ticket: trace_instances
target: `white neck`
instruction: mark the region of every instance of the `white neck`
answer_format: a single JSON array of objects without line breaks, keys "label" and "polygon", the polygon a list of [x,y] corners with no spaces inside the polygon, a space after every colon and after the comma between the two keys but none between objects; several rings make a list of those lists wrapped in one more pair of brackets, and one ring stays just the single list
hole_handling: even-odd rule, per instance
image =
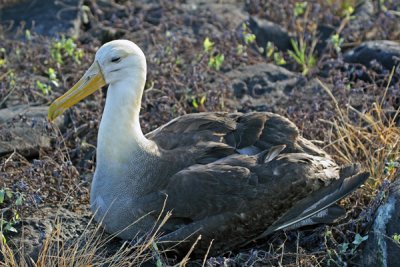
[{"label": "white neck", "polygon": [[98,163],[128,163],[124,161],[132,159],[128,155],[138,152],[147,150],[150,141],[145,138],[141,130],[139,119],[139,114],[141,105],[141,101],[145,80],[145,74],[118,81],[109,85],[105,106],[98,134],[97,159]]}]

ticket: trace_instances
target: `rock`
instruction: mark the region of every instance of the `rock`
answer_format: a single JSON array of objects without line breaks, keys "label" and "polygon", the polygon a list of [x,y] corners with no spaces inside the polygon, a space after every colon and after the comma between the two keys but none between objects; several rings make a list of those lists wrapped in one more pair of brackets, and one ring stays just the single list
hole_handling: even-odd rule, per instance
[{"label": "rock", "polygon": [[374,25],[373,26],[374,16],[374,6],[371,0],[363,0],[358,2],[357,6],[355,7],[355,11],[352,15],[352,18],[347,25],[341,35],[346,37],[346,42],[356,42],[364,39],[365,41],[364,35],[371,35],[371,29]]},{"label": "rock", "polygon": [[19,106],[7,107],[9,108],[0,109],[0,125],[8,122],[19,117],[24,117],[28,119],[37,118],[41,117],[42,118],[48,117],[47,116],[48,107],[46,106],[35,106],[21,105],[17,105]]},{"label": "rock", "polygon": [[[48,149],[50,148],[50,142],[51,138],[50,133],[48,130],[47,113],[48,107],[44,106],[33,107],[25,105],[21,105],[0,110],[0,156],[2,156],[17,151],[21,154],[27,157],[34,157],[38,155],[41,148]],[[56,122],[62,122],[60,120]]]},{"label": "rock", "polygon": [[327,45],[330,40],[331,36],[335,33],[335,28],[329,25],[326,25],[322,24],[317,26],[317,34],[318,40],[315,49],[318,55],[322,55],[323,51]]},{"label": "rock", "polygon": [[222,4],[223,3],[219,4],[209,4],[209,10],[214,12],[215,16],[221,21],[227,23],[227,27],[226,30],[232,30],[238,27],[242,24],[241,22],[245,20],[247,16],[243,9],[238,7],[237,4],[230,4],[226,3]]},{"label": "rock", "polygon": [[400,180],[397,180],[390,185],[389,195],[385,203],[379,207],[372,229],[369,234],[367,242],[359,259],[360,266],[397,266],[400,261],[400,244],[393,240],[393,236],[400,233],[399,227],[400,223]]},{"label": "rock", "polygon": [[[256,41],[259,47],[265,49],[268,42],[273,43],[280,51],[292,50],[291,39],[297,40],[297,38],[289,34],[284,28],[279,25],[267,20],[254,17],[250,17],[248,21],[249,27],[252,33],[256,35]],[[335,28],[331,26],[321,24],[323,25],[318,25],[317,32],[318,41],[315,48],[316,52],[320,55],[330,39],[331,35],[335,32]]]},{"label": "rock", "polygon": [[[18,233],[8,237],[7,244],[15,253],[16,262],[24,261],[28,264],[19,264],[14,266],[116,266],[138,266],[140,261],[140,266],[157,266],[147,249],[144,251],[138,248],[139,239],[132,239],[132,246],[126,241],[118,238],[114,238],[105,232],[94,220],[88,204],[84,204],[73,210],[58,206],[51,206],[41,207],[27,217],[22,219],[21,227],[17,227]],[[2,255],[0,252],[0,263],[2,260]],[[46,255],[41,255],[44,251]]]},{"label": "rock", "polygon": [[249,23],[249,27],[253,34],[255,34],[258,46],[265,49],[268,42],[273,43],[279,50],[284,51],[292,48],[290,41],[291,38],[287,31],[281,26],[267,20],[254,17],[250,17],[248,23]]},{"label": "rock", "polygon": [[344,57],[344,61],[351,63],[360,63],[369,67],[371,66],[371,61],[375,60],[386,68],[390,70],[396,65],[400,63],[400,45],[398,42],[383,40],[381,41],[367,41],[363,43],[354,49],[347,52]]},{"label": "rock", "polygon": [[0,8],[0,22],[8,28],[6,25],[13,25],[13,32],[24,23],[26,23],[25,28],[30,29],[36,33],[41,35],[54,37],[62,34],[73,37],[78,37],[81,20],[80,19],[80,13],[82,2],[82,0],[65,0],[61,1],[47,0],[33,1],[25,0],[13,5],[9,5],[4,8]]},{"label": "rock", "polygon": [[[216,4],[215,1],[195,0],[189,0],[180,6],[184,11],[184,17],[185,25],[190,27],[194,35],[220,36],[225,30],[229,31],[238,28],[247,17],[246,13],[241,6],[243,6],[234,1],[219,1]],[[177,31],[184,31],[181,26]],[[202,16],[199,14],[207,14],[206,16]],[[220,23],[220,27],[216,26]],[[208,16],[208,19],[203,19]]]},{"label": "rock", "polygon": [[[21,228],[18,227],[18,234],[9,237],[8,243],[12,246],[19,249],[24,252],[23,257],[30,262],[29,258],[36,262],[47,238],[52,241],[57,240],[62,240],[71,242],[71,240],[76,240],[83,234],[87,234],[89,230],[93,230],[96,226],[93,223],[89,225],[91,214],[88,206],[83,206],[81,211],[73,212],[65,208],[59,207],[42,207],[29,216],[22,219]],[[54,233],[60,223],[62,226],[61,230],[58,235]],[[18,259],[22,255],[16,255]]]},{"label": "rock", "polygon": [[231,87],[236,98],[238,98],[241,104],[249,107],[254,110],[263,111],[270,111],[278,103],[282,104],[286,102],[292,89],[300,84],[304,84],[304,78],[297,74],[293,73],[286,69],[273,64],[261,63],[255,65],[247,66],[236,69],[226,74],[231,81]]}]

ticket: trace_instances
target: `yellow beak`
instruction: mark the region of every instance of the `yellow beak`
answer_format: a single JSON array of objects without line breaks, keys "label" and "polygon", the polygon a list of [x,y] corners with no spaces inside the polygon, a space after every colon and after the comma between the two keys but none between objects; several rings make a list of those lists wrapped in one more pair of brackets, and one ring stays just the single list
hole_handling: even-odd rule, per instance
[{"label": "yellow beak", "polygon": [[96,60],[86,72],[82,78],[68,91],[63,95],[54,101],[50,106],[48,112],[48,120],[53,121],[59,116],[68,108],[74,105],[94,92],[99,89],[106,84],[105,80],[102,73],[101,69]]}]

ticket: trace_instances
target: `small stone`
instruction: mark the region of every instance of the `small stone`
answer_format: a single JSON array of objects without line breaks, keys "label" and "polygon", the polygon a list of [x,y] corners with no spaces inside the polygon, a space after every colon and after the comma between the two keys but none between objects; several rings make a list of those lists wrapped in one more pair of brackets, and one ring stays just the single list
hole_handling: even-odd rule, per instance
[{"label": "small stone", "polygon": [[397,42],[384,40],[382,41],[368,41],[363,43],[357,47],[347,52],[344,57],[344,62],[355,63],[359,63],[369,67],[378,63],[382,64],[383,67],[390,70],[395,66],[400,63],[400,44]]},{"label": "small stone", "polygon": [[264,19],[260,19],[255,17],[250,17],[249,22],[249,27],[252,33],[255,34],[258,46],[265,49],[268,42],[273,43],[279,50],[284,51],[292,48],[290,41],[291,38],[288,33],[284,28],[279,25]]}]

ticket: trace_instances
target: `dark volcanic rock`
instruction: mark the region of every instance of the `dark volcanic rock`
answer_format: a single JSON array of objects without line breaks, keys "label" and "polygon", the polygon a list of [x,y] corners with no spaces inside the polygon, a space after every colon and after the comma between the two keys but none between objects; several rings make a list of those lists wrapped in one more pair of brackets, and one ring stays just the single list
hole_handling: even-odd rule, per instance
[{"label": "dark volcanic rock", "polygon": [[33,157],[38,155],[41,148],[47,149],[50,148],[50,142],[51,138],[47,128],[47,115],[48,107],[42,106],[36,107],[32,107],[24,105],[21,105],[0,110],[0,156],[17,151],[21,154],[27,157]]},{"label": "dark volcanic rock", "polygon": [[[218,1],[196,0],[188,0],[180,6],[184,11],[185,26],[189,26],[185,29],[180,26],[176,30],[180,32],[190,30],[195,35],[219,36],[224,33],[224,30],[233,30],[239,27],[246,18],[247,16],[246,12],[243,10],[242,5],[235,1]],[[209,20],[205,20],[200,14],[204,13],[211,18]],[[218,26],[219,22],[222,24]]]},{"label": "dark volcanic rock", "polygon": [[[68,241],[71,242],[75,241],[82,235],[94,230],[96,226],[95,223],[89,224],[90,220],[92,216],[87,206],[83,206],[81,211],[75,212],[69,210],[61,207],[43,207],[39,209],[30,216],[27,217],[22,220],[22,227],[16,235],[10,237],[8,242],[11,246],[19,249],[24,252],[23,256],[29,263],[31,258],[36,262],[39,257],[46,239],[51,238],[48,240],[65,240],[68,247]],[[62,230],[58,236],[54,236],[59,223],[63,225]],[[22,255],[15,255],[18,258]]]},{"label": "dark volcanic rock", "polygon": [[362,1],[358,1],[355,11],[352,15],[353,19],[349,22],[343,32],[343,36],[345,36],[348,42],[354,42],[358,41],[363,40],[363,36],[367,35],[369,31],[373,26],[374,16],[374,6],[371,0],[364,0]]},{"label": "dark volcanic rock", "polygon": [[[129,246],[127,242],[118,238],[114,238],[105,232],[93,219],[93,215],[90,210],[89,205],[85,204],[73,210],[57,206],[51,206],[41,207],[27,217],[22,219],[21,227],[18,227],[18,233],[8,237],[7,243],[13,250],[17,262],[26,262],[27,264],[20,264],[17,266],[38,266],[37,263],[43,263],[39,266],[55,266],[56,262],[58,267],[61,261],[56,259],[58,254],[62,260],[64,266],[139,266],[136,264],[127,265],[127,262],[132,262],[136,255],[135,244],[136,239],[132,240],[133,246]],[[140,266],[156,266],[151,258],[147,259],[144,256],[140,261]],[[54,255],[53,259],[50,257],[44,257],[41,253],[46,252],[47,248],[47,255]],[[121,249],[125,250],[122,256]],[[0,252],[0,263],[2,256]],[[118,253],[120,257],[115,257]]]},{"label": "dark volcanic rock", "polygon": [[82,0],[65,0],[61,1],[47,0],[37,0],[33,1],[25,0],[17,4],[5,7],[0,9],[0,22],[4,25],[13,25],[14,30],[22,24],[26,23],[25,27],[41,35],[50,36],[58,36],[62,34],[70,36],[77,37],[80,25],[80,13],[82,2]]},{"label": "dark volcanic rock", "polygon": [[383,40],[381,41],[368,41],[363,43],[355,49],[351,50],[345,54],[344,59],[346,62],[353,63],[360,63],[367,66],[371,66],[371,61],[375,60],[381,64],[386,68],[390,70],[396,65],[400,63],[400,44],[396,42],[392,41]]},{"label": "dark volcanic rock", "polygon": [[369,234],[369,237],[365,247],[359,260],[360,266],[398,266],[400,259],[400,244],[393,240],[393,235],[400,233],[399,229],[400,221],[400,179],[390,185],[389,196],[384,204],[378,209],[372,230]]},{"label": "dark volcanic rock", "polygon": [[294,87],[305,83],[305,78],[297,74],[293,73],[286,69],[273,64],[261,63],[254,65],[248,66],[236,69],[226,74],[232,82],[231,87],[236,98],[238,98],[241,104],[250,107],[254,110],[263,111],[272,111],[272,109],[277,103],[281,104],[286,102],[290,93]]},{"label": "dark volcanic rock", "polygon": [[317,33],[318,41],[315,48],[315,49],[319,56],[320,55],[322,54],[330,39],[331,35],[335,33],[335,28],[331,26],[322,24],[323,25],[318,25],[317,29]]},{"label": "dark volcanic rock", "polygon": [[273,43],[279,50],[284,51],[291,49],[290,37],[287,31],[281,26],[267,20],[263,19],[259,19],[254,17],[249,17],[249,28],[251,29],[252,33],[256,35],[256,41],[258,46],[265,49],[268,42]]}]

